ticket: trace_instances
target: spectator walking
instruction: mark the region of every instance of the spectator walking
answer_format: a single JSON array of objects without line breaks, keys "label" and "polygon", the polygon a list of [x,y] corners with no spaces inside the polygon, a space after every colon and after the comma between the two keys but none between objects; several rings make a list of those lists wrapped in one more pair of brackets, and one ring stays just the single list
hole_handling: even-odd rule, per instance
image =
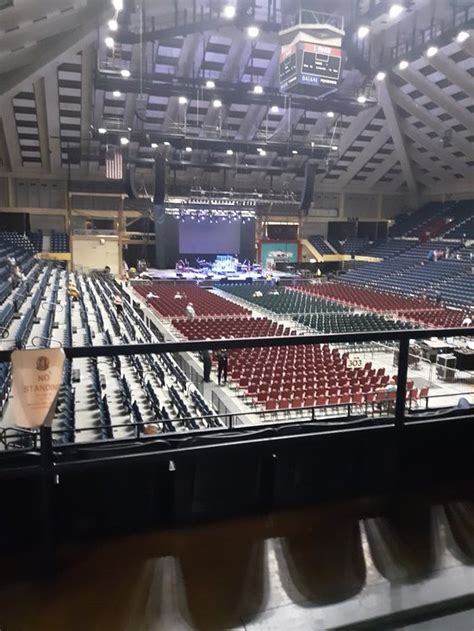
[{"label": "spectator walking", "polygon": [[123,300],[120,294],[116,294],[114,297],[114,303],[116,310],[117,316],[121,316],[123,313]]}]

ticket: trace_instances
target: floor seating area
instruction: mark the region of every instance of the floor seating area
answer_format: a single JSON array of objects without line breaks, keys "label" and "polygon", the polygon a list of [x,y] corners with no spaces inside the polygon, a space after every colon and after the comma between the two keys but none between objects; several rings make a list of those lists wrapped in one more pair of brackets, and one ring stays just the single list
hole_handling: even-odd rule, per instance
[{"label": "floor seating area", "polygon": [[[221,316],[232,315],[239,316],[250,315],[251,311],[219,296],[211,293],[191,283],[181,283],[176,285],[169,283],[147,283],[135,287],[136,291],[145,299],[149,293],[157,297],[147,299],[148,304],[154,308],[160,315],[168,318],[185,317],[185,308],[188,303],[192,303],[197,316],[207,316],[212,315]],[[182,297],[174,298],[178,291]]]},{"label": "floor seating area", "polygon": [[387,313],[398,319],[404,319],[416,322],[423,325],[440,327],[447,326],[457,326],[461,324],[463,317],[462,311],[448,309],[443,305],[439,305],[427,299],[390,294],[365,287],[360,287],[343,282],[335,282],[318,285],[300,285],[295,290],[335,300],[344,304],[368,310]]},{"label": "floor seating area", "polygon": [[380,331],[401,330],[413,328],[411,323],[404,321],[389,319],[375,313],[336,313],[332,314],[328,313],[315,313],[295,316],[295,319],[298,323],[322,333],[345,333],[369,331],[380,330]]},{"label": "floor seating area", "polygon": [[174,329],[178,332],[181,337],[190,340],[220,339],[229,338],[261,337],[295,335],[297,331],[264,317],[251,318],[241,317],[229,317],[217,315],[204,317],[191,321],[179,319],[173,319],[171,323]]}]

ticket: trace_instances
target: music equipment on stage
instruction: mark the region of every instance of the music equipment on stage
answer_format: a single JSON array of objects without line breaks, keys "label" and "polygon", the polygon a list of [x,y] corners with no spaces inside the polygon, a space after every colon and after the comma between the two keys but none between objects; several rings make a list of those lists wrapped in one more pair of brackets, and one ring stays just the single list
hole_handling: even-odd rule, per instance
[{"label": "music equipment on stage", "polygon": [[307,161],[305,169],[305,177],[302,195],[300,205],[300,209],[305,216],[308,215],[309,209],[313,200],[315,178],[316,172],[316,162]]},{"label": "music equipment on stage", "polygon": [[455,382],[456,358],[454,354],[448,353],[450,354],[439,354],[437,358],[437,365],[436,369],[437,375],[439,379],[448,382]]},{"label": "music equipment on stage", "polygon": [[458,370],[462,370],[469,371],[474,370],[474,350],[468,349],[455,349],[454,354],[456,358],[456,366]]}]

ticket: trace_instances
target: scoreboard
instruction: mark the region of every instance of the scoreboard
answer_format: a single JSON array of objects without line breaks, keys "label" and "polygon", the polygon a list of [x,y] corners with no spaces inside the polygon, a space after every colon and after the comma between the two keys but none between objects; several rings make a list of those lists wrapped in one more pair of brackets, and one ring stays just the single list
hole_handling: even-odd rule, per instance
[{"label": "scoreboard", "polygon": [[313,88],[312,93],[320,94],[327,90],[332,89],[338,85],[341,73],[342,52],[340,47],[323,45],[318,43],[301,41],[281,47],[279,72],[281,89],[286,90],[297,91],[299,85],[307,93],[309,88]]},{"label": "scoreboard", "polygon": [[303,46],[301,68],[301,82],[324,86],[337,86],[340,77],[341,65],[341,49],[339,48],[304,42]]}]

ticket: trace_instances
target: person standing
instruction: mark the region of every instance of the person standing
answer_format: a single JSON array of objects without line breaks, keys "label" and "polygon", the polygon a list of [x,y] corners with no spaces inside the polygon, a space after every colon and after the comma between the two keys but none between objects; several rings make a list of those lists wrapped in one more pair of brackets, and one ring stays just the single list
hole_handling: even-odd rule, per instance
[{"label": "person standing", "polygon": [[220,386],[222,377],[225,385],[227,383],[228,367],[228,354],[225,349],[217,350],[218,368],[218,382]]},{"label": "person standing", "polygon": [[193,321],[196,316],[196,313],[192,303],[188,303],[185,310],[187,319],[189,321]]},{"label": "person standing", "polygon": [[201,359],[203,363],[203,381],[207,383],[210,382],[210,376],[212,365],[212,361],[210,351],[206,349],[201,352]]}]

